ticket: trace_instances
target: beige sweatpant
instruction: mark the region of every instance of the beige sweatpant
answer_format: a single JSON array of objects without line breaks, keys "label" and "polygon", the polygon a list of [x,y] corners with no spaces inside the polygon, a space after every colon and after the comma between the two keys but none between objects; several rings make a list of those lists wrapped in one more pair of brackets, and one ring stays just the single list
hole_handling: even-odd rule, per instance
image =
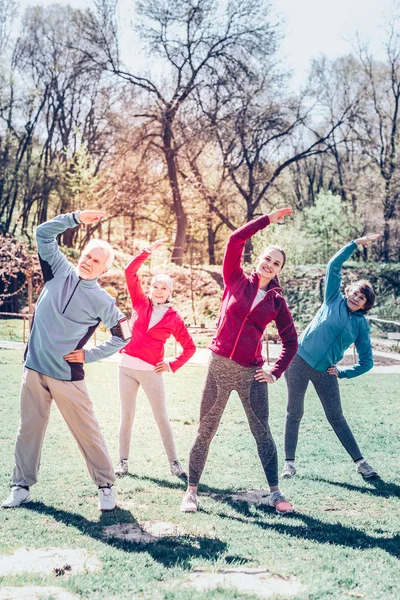
[{"label": "beige sweatpant", "polygon": [[169,462],[177,460],[177,454],[172,430],[167,411],[164,384],[162,375],[151,371],[138,370],[125,367],[119,367],[119,390],[121,402],[121,413],[119,433],[119,454],[120,458],[129,459],[130,442],[133,422],[135,414],[136,402],[139,386],[141,385],[150,403],[154,417],[160,432],[161,437]]},{"label": "beige sweatpant", "polygon": [[95,483],[100,486],[111,485],[115,482],[115,474],[99,424],[94,414],[92,405],[86,385],[84,381],[61,381],[25,368],[20,391],[20,425],[15,446],[15,465],[12,481],[14,485],[30,486],[36,483],[38,475],[43,440],[50,416],[51,403],[53,398],[77,443],[86,462],[89,473]]}]

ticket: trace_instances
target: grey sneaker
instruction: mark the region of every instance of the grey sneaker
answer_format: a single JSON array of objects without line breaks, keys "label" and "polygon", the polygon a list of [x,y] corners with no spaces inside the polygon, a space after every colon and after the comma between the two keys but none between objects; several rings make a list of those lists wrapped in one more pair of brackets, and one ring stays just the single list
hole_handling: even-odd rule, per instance
[{"label": "grey sneaker", "polygon": [[296,473],[296,469],[293,463],[289,462],[285,462],[282,472],[281,477],[284,478],[292,478]]},{"label": "grey sneaker", "polygon": [[356,467],[357,473],[361,474],[363,477],[368,478],[377,477],[378,473],[368,464],[366,460],[362,460],[362,461],[358,463]]},{"label": "grey sneaker", "polygon": [[182,479],[187,480],[187,474],[178,460],[177,460],[170,462],[170,470],[171,474],[176,476]]},{"label": "grey sneaker", "polygon": [[277,513],[282,515],[287,514],[293,512],[292,505],[288,502],[283,494],[280,490],[272,492],[269,496],[268,503],[270,507],[275,507]]},{"label": "grey sneaker", "polygon": [[128,460],[124,459],[120,459],[117,464],[115,471],[115,475],[119,477],[121,477],[127,474],[128,472]]},{"label": "grey sneaker", "polygon": [[17,507],[23,504],[31,501],[31,497],[28,489],[18,486],[13,486],[8,497],[4,500],[2,504],[2,508],[10,508]]}]

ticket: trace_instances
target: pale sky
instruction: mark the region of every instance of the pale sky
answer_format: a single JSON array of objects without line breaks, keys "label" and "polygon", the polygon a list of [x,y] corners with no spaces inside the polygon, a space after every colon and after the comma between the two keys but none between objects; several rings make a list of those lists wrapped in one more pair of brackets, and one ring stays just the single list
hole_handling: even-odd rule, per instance
[{"label": "pale sky", "polygon": [[285,21],[283,29],[287,33],[281,47],[281,53],[288,68],[294,71],[294,83],[297,88],[306,77],[311,60],[323,54],[330,58],[335,58],[352,52],[355,44],[357,33],[364,42],[369,42],[372,51],[378,58],[384,56],[383,46],[388,18],[396,12],[399,16],[399,2],[395,0],[274,0],[274,4]]},{"label": "pale sky", "polygon": [[[353,51],[357,33],[364,42],[368,41],[376,57],[383,57],[383,44],[387,19],[396,11],[400,16],[400,0],[271,0],[277,13],[283,22],[282,31],[286,35],[281,45],[281,54],[283,66],[293,72],[293,88],[298,89],[306,79],[311,60],[323,54],[330,58],[335,58]],[[133,16],[132,8],[134,0],[120,0],[120,10],[126,29]],[[21,12],[27,5],[47,5],[55,3],[54,0],[20,0]],[[93,5],[92,0],[69,0],[68,4],[74,7],[85,8]]]}]

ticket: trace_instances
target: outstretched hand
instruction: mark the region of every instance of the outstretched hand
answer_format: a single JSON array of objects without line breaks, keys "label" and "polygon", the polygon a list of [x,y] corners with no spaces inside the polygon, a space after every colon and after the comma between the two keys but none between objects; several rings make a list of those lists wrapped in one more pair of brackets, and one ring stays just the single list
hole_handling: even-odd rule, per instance
[{"label": "outstretched hand", "polygon": [[369,243],[373,242],[380,238],[381,234],[377,233],[379,234],[367,234],[366,236],[359,238],[353,241],[358,245],[362,245],[366,247],[368,247]]},{"label": "outstretched hand", "polygon": [[82,210],[79,214],[79,219],[82,223],[86,225],[94,223],[100,221],[102,217],[105,217],[107,213],[105,211],[95,210],[87,209],[89,210]]},{"label": "outstretched hand", "polygon": [[272,223],[282,223],[284,222],[284,218],[292,214],[293,210],[293,209],[289,207],[285,207],[285,208],[278,209],[268,214],[269,219],[271,224]]},{"label": "outstretched hand", "polygon": [[167,241],[168,241],[168,238],[164,238],[155,241],[146,248],[151,252],[154,250],[158,249],[160,247]]}]

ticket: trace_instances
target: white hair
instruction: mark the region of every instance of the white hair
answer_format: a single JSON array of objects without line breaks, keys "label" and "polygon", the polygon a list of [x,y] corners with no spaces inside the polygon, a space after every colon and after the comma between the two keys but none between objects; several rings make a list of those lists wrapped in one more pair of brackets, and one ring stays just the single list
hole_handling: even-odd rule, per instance
[{"label": "white hair", "polygon": [[153,277],[151,281],[151,286],[152,286],[157,282],[159,281],[164,283],[171,291],[172,293],[173,287],[173,281],[171,277],[165,274],[158,274]]},{"label": "white hair", "polygon": [[86,251],[95,248],[100,248],[106,250],[108,256],[106,261],[105,266],[107,270],[112,266],[115,256],[114,250],[111,245],[107,242],[101,239],[93,238],[87,244],[83,250],[82,255]]}]

